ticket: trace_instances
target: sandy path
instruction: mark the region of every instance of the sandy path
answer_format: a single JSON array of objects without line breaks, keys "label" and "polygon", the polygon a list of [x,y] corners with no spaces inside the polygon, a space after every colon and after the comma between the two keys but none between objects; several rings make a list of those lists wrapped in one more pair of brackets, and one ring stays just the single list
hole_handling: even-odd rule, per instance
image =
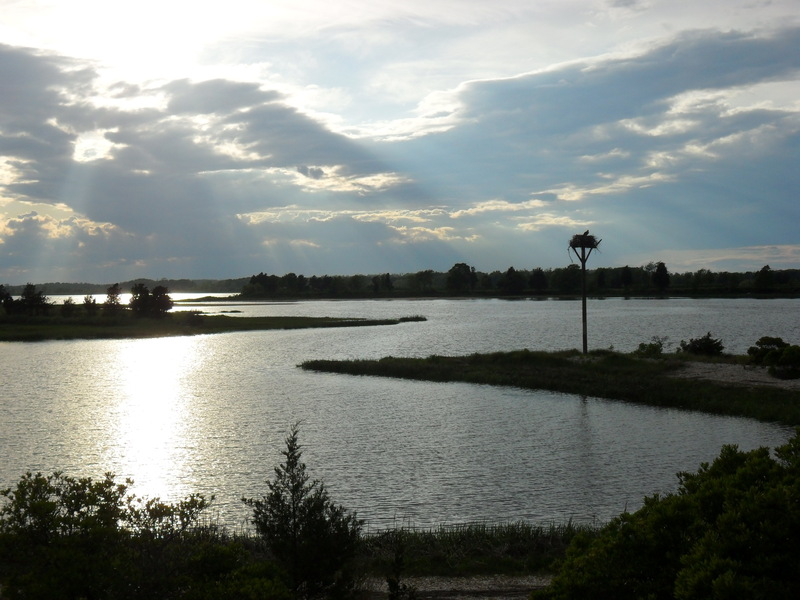
[{"label": "sandy path", "polygon": [[704,379],[744,386],[768,386],[800,391],[800,379],[783,380],[770,376],[766,369],[761,367],[721,363],[687,362],[683,368],[675,373],[676,377]]},{"label": "sandy path", "polygon": [[[480,576],[478,577],[410,577],[402,579],[402,583],[414,588],[416,599],[461,600],[479,599],[484,600],[515,600],[527,598],[532,590],[544,588],[549,582],[551,578],[547,576],[523,576],[519,577],[505,576]],[[370,590],[369,597],[377,600],[388,597],[385,582],[374,580],[367,586]]]}]

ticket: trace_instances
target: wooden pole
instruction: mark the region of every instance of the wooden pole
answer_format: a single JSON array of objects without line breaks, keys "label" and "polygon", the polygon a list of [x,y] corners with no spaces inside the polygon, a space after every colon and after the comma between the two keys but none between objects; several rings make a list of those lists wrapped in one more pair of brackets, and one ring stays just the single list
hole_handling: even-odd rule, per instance
[{"label": "wooden pole", "polygon": [[[593,236],[587,230],[584,234],[573,236],[569,246],[581,263],[582,312],[582,331],[583,353],[588,355],[587,301],[587,287],[586,264],[593,249],[599,245],[600,241]],[[580,253],[577,251],[580,247]]]},{"label": "wooden pole", "polygon": [[[583,353],[588,354],[587,312],[587,295],[586,272],[586,263],[588,256],[586,253],[586,249],[582,247],[581,250],[582,280],[582,324],[583,346]],[[591,254],[591,248],[589,252]]]}]

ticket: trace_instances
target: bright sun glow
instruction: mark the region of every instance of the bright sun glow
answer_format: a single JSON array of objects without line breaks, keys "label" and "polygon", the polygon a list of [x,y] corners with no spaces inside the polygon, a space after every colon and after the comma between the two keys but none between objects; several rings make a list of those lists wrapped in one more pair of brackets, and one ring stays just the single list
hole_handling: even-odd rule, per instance
[{"label": "bright sun glow", "polygon": [[175,490],[176,483],[185,479],[185,474],[191,471],[194,441],[187,403],[192,399],[187,397],[183,380],[203,362],[198,352],[197,338],[176,337],[131,341],[124,344],[117,358],[117,377],[121,388],[117,408],[117,435],[120,441],[119,447],[124,455],[117,458],[125,474],[134,478],[136,495],[179,498],[192,490]]},{"label": "bright sun glow", "polygon": [[114,145],[112,142],[108,141],[100,131],[94,131],[79,136],[75,143],[73,158],[79,162],[87,162],[110,157],[110,152]]}]

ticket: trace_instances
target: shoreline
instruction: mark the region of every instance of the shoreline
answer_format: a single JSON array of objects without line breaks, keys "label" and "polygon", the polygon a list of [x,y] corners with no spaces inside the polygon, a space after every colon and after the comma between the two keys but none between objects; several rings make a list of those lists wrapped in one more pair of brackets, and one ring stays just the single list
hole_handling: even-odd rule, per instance
[{"label": "shoreline", "polygon": [[744,417],[794,427],[800,426],[800,380],[784,380],[771,377],[763,369],[745,364],[746,357],[725,357],[714,361],[671,355],[658,358],[643,358],[611,351],[594,351],[585,356],[576,350],[556,352],[519,350],[466,356],[430,356],[426,358],[385,357],[378,360],[355,360],[347,361],[313,360],[301,363],[299,367],[308,370],[342,374],[444,382],[458,382],[518,387],[523,389],[551,391],[659,407],[698,411],[726,416]]}]

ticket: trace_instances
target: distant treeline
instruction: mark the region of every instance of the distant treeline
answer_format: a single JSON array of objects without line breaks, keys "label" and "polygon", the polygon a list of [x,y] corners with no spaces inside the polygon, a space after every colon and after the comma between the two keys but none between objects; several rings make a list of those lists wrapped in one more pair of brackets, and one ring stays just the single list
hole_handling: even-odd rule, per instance
[{"label": "distant treeline", "polygon": [[[151,289],[157,286],[164,286],[172,293],[231,293],[246,298],[344,298],[482,296],[573,296],[581,293],[581,268],[576,263],[562,268],[535,268],[528,270],[511,267],[504,271],[482,272],[465,263],[458,263],[446,272],[427,270],[402,274],[372,274],[307,276],[291,273],[280,275],[261,272],[250,277],[219,280],[209,279],[138,279],[118,284],[125,291],[141,283]],[[587,292],[592,295],[613,296],[642,295],[729,296],[768,295],[785,296],[800,295],[800,269],[773,270],[768,265],[755,272],[715,272],[704,268],[694,272],[671,273],[663,262],[652,262],[646,265],[587,269]],[[110,284],[72,283],[37,283],[37,289],[48,295],[104,295]],[[14,295],[20,295],[26,286],[4,285],[6,291]]]},{"label": "distant treeline", "polygon": [[[456,263],[447,273],[428,270],[407,274],[396,274],[307,277],[293,273],[281,275],[261,273],[251,276],[241,290],[241,296],[247,298],[338,298],[436,296],[573,296],[581,293],[581,269],[576,263],[563,268],[522,270],[510,267],[505,271],[481,272],[466,263]],[[678,295],[701,296],[800,295],[800,269],[772,270],[768,265],[756,272],[713,272],[706,269],[683,273],[670,273],[663,262],[636,267],[599,268],[587,270],[587,292],[593,295]]]},{"label": "distant treeline", "polygon": [[[172,293],[225,293],[238,294],[250,279],[245,278],[219,280],[209,279],[138,279],[118,283],[119,287],[126,292],[140,284],[152,289],[158,286],[165,287]],[[49,283],[36,284],[37,289],[47,295],[96,295],[105,296],[108,288],[116,282],[97,284],[84,282],[80,283],[51,282]],[[6,291],[14,295],[19,295],[25,290],[25,285],[3,285]]]}]

